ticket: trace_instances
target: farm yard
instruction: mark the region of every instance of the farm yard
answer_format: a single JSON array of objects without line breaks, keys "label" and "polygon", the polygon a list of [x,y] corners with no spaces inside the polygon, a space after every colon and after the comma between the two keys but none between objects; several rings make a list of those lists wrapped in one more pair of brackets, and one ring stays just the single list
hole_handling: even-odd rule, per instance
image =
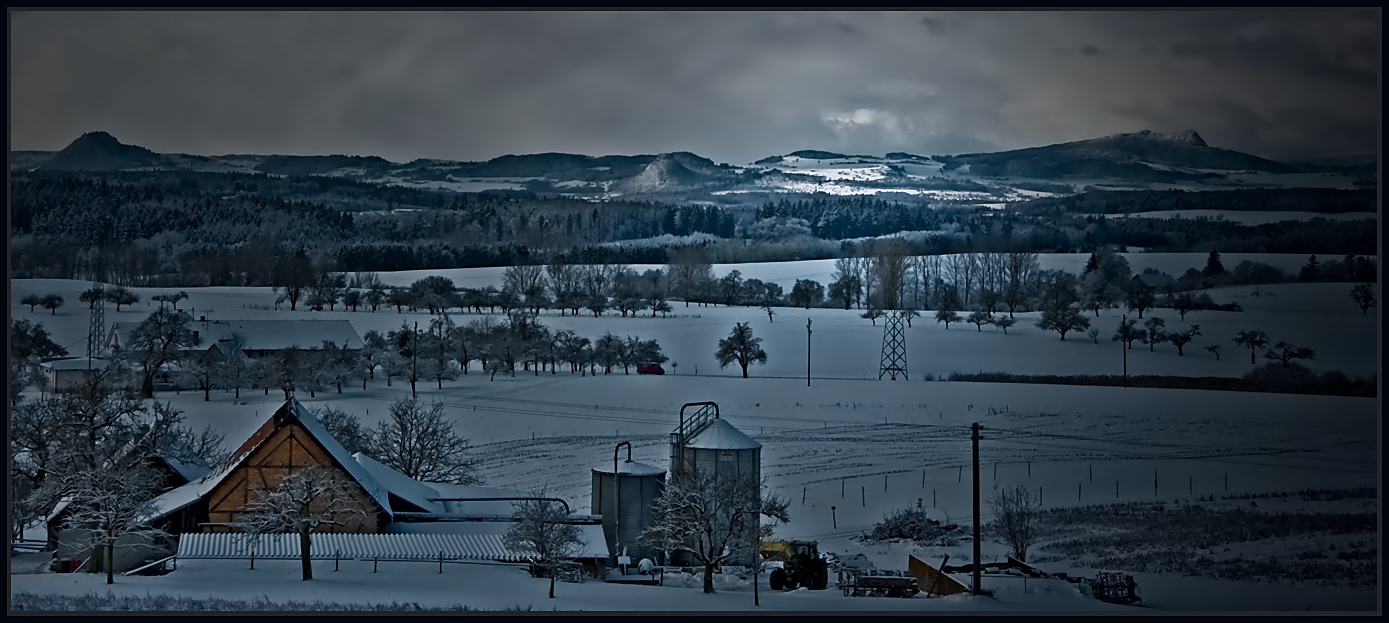
[{"label": "farm yard", "polygon": [[[1120,309],[1088,312],[1100,335],[1069,334],[1065,340],[1035,327],[1039,312],[1021,312],[1009,333],[961,322],[946,329],[925,310],[906,331],[908,380],[877,380],[883,327],[860,317],[860,310],[778,307],[773,318],[755,307],[671,303],[670,317],[542,313],[539,322],[595,339],[604,333],[658,340],[668,360],[664,376],[528,370],[491,377],[476,368],[454,380],[419,382],[420,401],[443,401],[489,486],[528,491],[539,486],[585,510],[590,504],[591,469],[603,463],[616,443],[630,440],[636,461],[663,466],[682,403],[716,400],[724,418],[762,444],[762,475],[788,501],[790,521],[777,528],[776,537],[818,540],[822,552],[866,556],[879,569],[904,569],[908,553],[931,562],[968,560],[969,543],[935,546],[862,539],[887,512],[919,506],[944,524],[970,523],[970,422],[983,425],[980,456],[982,488],[1034,488],[1054,527],[1035,549],[1037,567],[1079,575],[1115,568],[1136,574],[1146,609],[1374,609],[1380,420],[1376,398],[1244,392],[952,382],[943,379],[956,372],[1068,375],[1119,375],[1125,353],[1110,337],[1119,325]],[[437,573],[403,569],[364,578],[357,567],[312,583],[308,593],[286,587],[274,563],[247,573],[225,561],[189,561],[167,577],[125,578],[110,588],[85,575],[13,575],[11,591],[40,594],[203,595],[230,576],[236,589],[214,591],[223,599],[402,602],[438,607],[565,609],[751,609],[750,583],[729,577],[714,596],[682,588],[676,578],[663,587],[564,585],[552,603],[524,577],[463,565]],[[1254,368],[1232,337],[1251,328],[1317,352],[1307,367],[1359,376],[1378,375],[1378,308],[1363,314],[1348,297],[1349,282],[1217,287],[1207,293],[1218,303],[1238,302],[1243,312],[1148,310],[1173,329],[1199,323],[1202,333],[1180,357],[1171,344],[1136,345],[1126,353],[1128,375],[1237,377]],[[1120,608],[1082,596],[1068,583],[985,578],[998,590],[992,599],[855,599],[828,592],[761,594],[764,609],[1073,610]],[[289,311],[270,288],[191,288],[180,307],[208,320],[345,319],[361,334],[431,321],[427,311]],[[11,317],[43,323],[58,344],[79,355],[85,348],[87,306],[75,302],[89,282],[15,279],[11,284]],[[193,429],[211,425],[229,441],[247,438],[284,396],[243,389],[237,399],[230,392],[162,391],[155,397],[182,410]],[[296,397],[310,408],[338,406],[374,426],[394,401],[411,396],[409,380],[378,378]],[[719,367],[715,345],[739,322],[749,323],[769,357],[743,380],[737,365]],[[746,277],[781,283],[827,276],[833,263],[812,261],[714,267],[715,277],[736,269]],[[465,288],[500,284],[502,268],[380,273],[385,284],[404,286],[435,271]],[[1162,550],[1168,537],[1204,523],[1230,521],[1270,528],[1206,535],[1154,559],[1125,538]],[[1205,262],[1204,254],[1127,255],[1136,272],[1151,264],[1173,274]],[[53,293],[71,302],[51,313],[19,304],[26,295]],[[139,321],[153,309],[145,302],[105,314],[108,322]],[[1080,271],[1084,256],[1043,256],[1042,264]],[[984,560],[1003,559],[1008,546],[986,538]],[[805,319],[811,323],[810,385],[806,379]],[[167,290],[132,288],[144,301]],[[1220,359],[1200,347],[1224,344]],[[1184,525],[1153,524],[1153,514]],[[479,314],[454,314],[461,325]]]}]

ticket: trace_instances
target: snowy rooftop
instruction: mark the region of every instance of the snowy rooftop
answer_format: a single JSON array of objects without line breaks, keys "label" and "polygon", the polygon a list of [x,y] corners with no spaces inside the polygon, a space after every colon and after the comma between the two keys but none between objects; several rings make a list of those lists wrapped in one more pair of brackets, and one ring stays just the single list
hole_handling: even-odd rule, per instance
[{"label": "snowy rooftop", "polygon": [[437,490],[419,481],[413,479],[359,452],[352,456],[367,472],[376,481],[382,485],[392,494],[429,512],[436,513],[443,513],[445,508],[434,499],[440,496]]},{"label": "snowy rooftop", "polygon": [[[622,475],[641,476],[656,476],[665,474],[666,470],[653,466],[629,460],[618,463],[618,473]],[[597,467],[594,467],[592,471],[604,474],[612,474],[613,472],[610,465],[605,464],[601,464]]]},{"label": "snowy rooftop", "polygon": [[704,449],[725,449],[730,450],[753,449],[761,448],[761,444],[746,435],[724,420],[715,418],[700,433],[696,435],[687,443],[688,447]]},{"label": "snowy rooftop", "polygon": [[90,359],[84,357],[80,358],[64,359],[41,363],[40,367],[53,369],[58,371],[69,370],[101,370],[105,368],[107,361],[101,358]]}]

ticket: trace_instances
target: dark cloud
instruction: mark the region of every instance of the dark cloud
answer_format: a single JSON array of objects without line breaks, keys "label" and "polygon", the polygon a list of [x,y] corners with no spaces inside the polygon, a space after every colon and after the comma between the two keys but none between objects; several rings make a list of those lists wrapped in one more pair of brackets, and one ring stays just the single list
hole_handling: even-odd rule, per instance
[{"label": "dark cloud", "polygon": [[[1302,160],[1324,155],[1374,152],[1377,148],[1377,134],[1365,132],[1364,125],[1323,110],[1307,107],[1278,108],[1269,114],[1261,114],[1245,104],[1222,98],[1193,98],[1151,103],[1118,111],[1157,131],[1178,131],[1197,128],[1209,144],[1281,160]],[[1317,145],[1316,151],[1308,151],[1307,145]]]},{"label": "dark cloud", "polygon": [[477,159],[525,152],[640,153],[687,150],[734,163],[810,147],[864,153],[954,153],[1023,147],[1146,128],[1198,129],[1212,144],[1265,154],[1315,154],[1357,143],[1378,130],[1378,15],[1362,11],[1278,12],[951,12],[912,13],[730,12],[32,12],[14,13],[10,52],[12,146],[17,149],[58,149],[85,131],[101,129],[155,150],[197,153],[373,153],[396,161],[423,157]]}]

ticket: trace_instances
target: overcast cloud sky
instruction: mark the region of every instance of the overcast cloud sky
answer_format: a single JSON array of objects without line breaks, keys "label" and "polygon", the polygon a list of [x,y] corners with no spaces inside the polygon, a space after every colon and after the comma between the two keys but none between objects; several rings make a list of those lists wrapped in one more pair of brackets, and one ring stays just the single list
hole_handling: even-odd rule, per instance
[{"label": "overcast cloud sky", "polygon": [[86,131],[101,130],[158,152],[378,155],[397,162],[423,157],[479,161],[506,154],[565,152],[599,155],[691,151],[723,162],[740,163],[804,148],[875,154],[893,151],[935,154],[1013,149],[1141,130],[1196,130],[1212,145],[1285,160],[1378,149],[1381,9],[1294,11],[792,13],[788,12],[151,12],[43,11],[10,13],[11,149],[57,150]]}]

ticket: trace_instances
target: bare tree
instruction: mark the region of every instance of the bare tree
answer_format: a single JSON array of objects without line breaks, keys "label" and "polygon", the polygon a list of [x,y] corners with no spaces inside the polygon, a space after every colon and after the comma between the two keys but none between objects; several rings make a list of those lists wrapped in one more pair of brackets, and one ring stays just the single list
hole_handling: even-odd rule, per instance
[{"label": "bare tree", "polygon": [[169,536],[166,532],[148,525],[146,521],[153,513],[151,503],[159,492],[162,479],[158,473],[140,461],[126,461],[117,464],[83,472],[73,481],[64,527],[77,537],[69,542],[82,549],[100,550],[108,585],[113,583],[116,548],[148,545],[151,540]]},{"label": "bare tree", "polygon": [[307,581],[312,579],[310,534],[323,525],[347,527],[367,521],[371,518],[357,503],[359,486],[345,479],[334,469],[317,466],[297,468],[271,488],[253,486],[250,490],[252,497],[235,525],[246,533],[248,540],[253,543],[267,535],[289,533],[299,535],[302,580]]},{"label": "bare tree", "polygon": [[1266,351],[1264,356],[1268,359],[1278,361],[1286,368],[1296,359],[1304,359],[1311,360],[1315,359],[1315,353],[1312,349],[1304,347],[1297,347],[1287,342],[1279,341],[1273,348]]},{"label": "bare tree", "polygon": [[704,568],[704,593],[713,593],[713,573],[716,568],[732,560],[745,557],[758,558],[761,516],[768,516],[784,522],[789,520],[787,501],[771,494],[761,495],[761,484],[754,479],[679,472],[655,503],[653,525],[642,533],[641,539],[663,550],[689,552]]},{"label": "bare tree", "polygon": [[748,323],[737,323],[727,339],[720,339],[716,357],[722,368],[736,361],[742,368],[743,378],[748,378],[747,368],[750,363],[766,363],[767,355],[760,345],[763,339],[754,337]]},{"label": "bare tree", "polygon": [[64,304],[64,299],[59,295],[53,293],[43,296],[39,304],[47,309],[50,309],[52,315],[56,315],[56,309],[60,307]]},{"label": "bare tree", "polygon": [[899,237],[880,241],[875,247],[875,255],[872,261],[872,273],[879,285],[879,297],[883,310],[895,310],[900,308],[901,296],[907,269],[907,246]]},{"label": "bare tree", "polygon": [[151,300],[160,303],[160,310],[165,309],[165,304],[169,305],[170,309],[177,309],[178,301],[188,298],[188,294],[184,291],[180,291],[176,293],[163,293],[152,296]]},{"label": "bare tree", "polygon": [[1221,359],[1220,358],[1220,353],[1221,345],[1211,345],[1204,348],[1215,355],[1217,360]]},{"label": "bare tree", "polygon": [[1001,315],[998,317],[993,319],[992,323],[1002,329],[1007,336],[1007,329],[1016,323],[1016,319],[1012,317],[1005,317]]},{"label": "bare tree", "polygon": [[231,388],[234,392],[234,397],[239,399],[239,390],[243,387],[252,387],[256,370],[255,362],[245,355],[243,348],[243,339],[233,336],[232,341],[219,346],[223,352],[224,358],[216,367],[216,372],[220,386],[224,389]]},{"label": "bare tree", "polygon": [[542,499],[548,496],[545,490],[541,489],[532,493],[534,499],[523,500],[515,504],[514,524],[503,537],[503,543],[510,549],[528,554],[533,568],[540,570],[549,577],[549,597],[554,598],[555,579],[561,570],[569,566],[585,544],[578,526],[572,523],[570,515],[558,501]]},{"label": "bare tree", "polygon": [[1157,317],[1153,317],[1144,322],[1145,331],[1144,342],[1150,346],[1150,352],[1154,351],[1156,343],[1160,343],[1168,340],[1168,334],[1162,329],[1165,325],[1165,320]]},{"label": "bare tree", "polygon": [[448,420],[443,402],[436,402],[427,407],[414,400],[399,400],[391,405],[387,419],[379,423],[371,435],[372,457],[416,480],[462,484],[478,484],[480,480],[475,472],[475,465],[468,457],[468,440],[457,435],[453,423]]},{"label": "bare tree", "polygon": [[1155,300],[1155,296],[1152,290],[1140,282],[1133,282],[1127,290],[1126,302],[1128,309],[1137,310],[1139,319],[1142,319],[1144,311],[1153,307]]},{"label": "bare tree", "polygon": [[132,305],[140,301],[140,297],[128,289],[122,286],[116,286],[106,291],[105,296],[107,300],[115,305],[118,312],[122,306]]},{"label": "bare tree", "polygon": [[1367,314],[1369,308],[1377,306],[1374,290],[1374,286],[1369,283],[1362,283],[1354,286],[1350,292],[1351,296],[1355,302],[1362,310],[1362,314]]},{"label": "bare tree", "polygon": [[1133,342],[1137,341],[1142,338],[1143,332],[1137,329],[1137,319],[1132,319],[1123,318],[1118,328],[1112,338],[1112,341],[1120,341],[1124,343],[1125,347],[1131,349]]},{"label": "bare tree", "polygon": [[315,416],[333,438],[339,442],[347,452],[354,454],[360,452],[371,455],[371,433],[369,429],[364,428],[359,418],[354,414],[348,412],[337,406],[326,406],[313,412]]},{"label": "bare tree", "polygon": [[154,394],[154,379],[161,366],[181,358],[183,348],[199,345],[200,340],[190,327],[190,317],[185,313],[162,309],[153,312],[132,331],[123,351],[125,355],[141,365],[142,372],[141,395],[150,399]]},{"label": "bare tree", "polygon": [[1179,356],[1184,356],[1184,346],[1194,340],[1194,337],[1201,334],[1200,326],[1193,324],[1186,332],[1174,332],[1166,334],[1167,341],[1172,342],[1177,349]]},{"label": "bare tree", "polygon": [[190,387],[204,392],[204,401],[210,401],[210,392],[214,389],[222,389],[221,378],[215,365],[199,358],[190,357],[184,360],[178,371],[178,384],[184,387]]},{"label": "bare tree", "polygon": [[1012,489],[996,489],[989,503],[995,518],[989,525],[990,531],[1001,539],[1012,548],[1013,556],[1025,563],[1028,549],[1042,536],[1043,530],[1040,500],[1032,495],[1027,487],[1021,485]]},{"label": "bare tree", "polygon": [[982,325],[990,323],[991,319],[987,313],[983,311],[975,311],[968,316],[967,321],[977,325],[977,331],[982,331]]},{"label": "bare tree", "polygon": [[94,309],[96,303],[106,300],[106,291],[104,287],[100,285],[96,285],[82,292],[79,296],[79,302],[89,303],[89,309]]},{"label": "bare tree", "polygon": [[1248,346],[1251,350],[1251,364],[1256,364],[1256,351],[1266,345],[1268,341],[1266,334],[1260,330],[1253,330],[1249,331],[1239,331],[1236,337],[1231,340],[1238,346]]},{"label": "bare tree", "polygon": [[957,322],[961,320],[957,312],[961,309],[962,304],[958,295],[958,288],[953,285],[944,285],[938,289],[936,308],[938,308],[935,316],[938,323],[944,322],[948,331],[949,322]]}]

